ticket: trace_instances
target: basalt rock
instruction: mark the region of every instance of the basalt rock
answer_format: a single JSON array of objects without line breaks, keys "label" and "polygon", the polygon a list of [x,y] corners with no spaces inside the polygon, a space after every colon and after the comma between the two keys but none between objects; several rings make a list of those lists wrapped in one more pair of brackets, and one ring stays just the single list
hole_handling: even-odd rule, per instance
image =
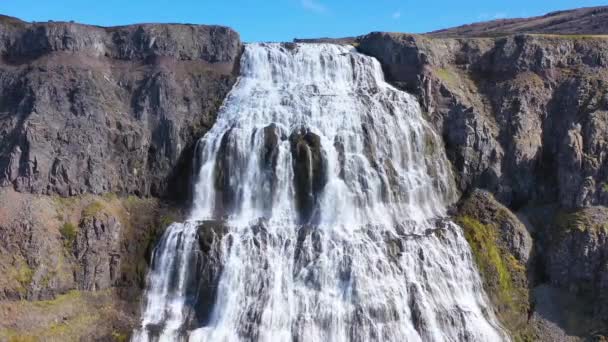
[{"label": "basalt rock", "polygon": [[99,212],[83,218],[79,226],[78,233],[74,243],[74,253],[77,261],[81,266],[76,274],[76,281],[79,285],[79,289],[88,291],[103,290],[109,288],[115,284],[120,275],[120,264],[121,260],[120,241],[122,230],[121,224],[117,218],[105,212]]},{"label": "basalt rock", "polygon": [[598,37],[577,38],[567,36],[519,35],[496,38],[467,39],[463,38],[432,38],[427,36],[387,33],[373,33],[359,38],[359,50],[378,58],[383,65],[387,79],[398,87],[417,95],[429,119],[443,136],[447,154],[455,169],[458,185],[463,193],[478,187],[488,189],[502,202],[510,207],[518,208],[532,202],[557,202],[564,207],[569,208],[608,204],[606,190],[608,171],[604,157],[608,154],[608,146],[605,142],[608,106],[608,84],[604,80],[608,72],[608,41]]},{"label": "basalt rock", "polygon": [[326,158],[321,147],[320,137],[304,128],[293,132],[289,138],[291,146],[295,181],[296,201],[296,205],[300,213],[300,218],[303,223],[307,223],[315,220],[315,208],[321,192],[327,180],[326,169]]},{"label": "basalt rock", "polygon": [[198,282],[198,291],[196,297],[197,302],[195,306],[196,312],[193,323],[199,324],[208,322],[216,296],[219,278],[222,270],[221,255],[221,243],[228,231],[224,223],[220,221],[202,221],[198,223],[198,236],[200,252],[198,256],[198,270],[196,273],[196,278]]},{"label": "basalt rock", "polygon": [[592,312],[595,317],[608,323],[608,209],[604,207],[592,207],[572,212],[561,212],[557,214],[552,224],[547,227],[551,234],[545,255],[547,275],[551,284],[559,288],[565,289],[569,292],[589,299],[593,299]]},{"label": "basalt rock", "polygon": [[526,227],[517,216],[513,214],[510,210],[495,200],[491,194],[482,190],[475,190],[460,202],[457,214],[466,216],[474,219],[485,225],[492,225],[496,228],[499,239],[499,244],[512,254],[515,258],[523,264],[527,264],[531,256],[533,245],[532,237]]},{"label": "basalt rock", "polygon": [[86,193],[101,194],[109,192],[187,198],[192,154],[194,142],[212,126],[217,109],[236,78],[241,47],[238,34],[227,27],[190,25],[140,25],[106,28],[70,23],[28,23],[4,18],[0,23],[0,168],[0,185],[14,187],[16,191],[67,196]]}]

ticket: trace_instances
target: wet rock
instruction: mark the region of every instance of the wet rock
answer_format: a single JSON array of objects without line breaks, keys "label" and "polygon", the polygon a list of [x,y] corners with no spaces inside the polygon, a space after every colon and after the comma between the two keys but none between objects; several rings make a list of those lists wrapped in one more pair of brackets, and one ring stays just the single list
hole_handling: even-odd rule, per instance
[{"label": "wet rock", "polygon": [[198,284],[198,289],[196,293],[195,315],[190,324],[194,327],[198,327],[202,324],[208,323],[216,296],[219,277],[222,271],[221,254],[222,250],[221,245],[222,241],[229,230],[222,221],[198,221],[198,228],[197,232],[199,244],[200,252],[198,256],[198,269],[195,273],[195,277]]},{"label": "wet rock", "polygon": [[321,144],[320,137],[304,128],[293,131],[289,139],[290,140],[295,180],[296,200],[296,205],[300,214],[300,218],[303,223],[307,223],[315,220],[315,210],[322,191],[327,181],[326,158],[322,149]]},{"label": "wet rock", "polygon": [[218,160],[215,166],[214,174],[215,174],[216,203],[215,212],[216,217],[224,217],[231,214],[235,209],[237,203],[238,187],[242,169],[245,167],[245,156],[238,154],[238,130],[232,128],[225,133],[221,140],[218,152]]},{"label": "wet rock", "polygon": [[261,163],[261,167],[263,174],[263,176],[261,188],[265,190],[265,194],[263,199],[259,199],[264,201],[264,211],[271,214],[273,201],[275,195],[276,183],[277,182],[276,173],[277,162],[279,151],[279,145],[281,141],[287,139],[282,133],[279,127],[275,124],[271,124],[263,129],[263,145]]}]

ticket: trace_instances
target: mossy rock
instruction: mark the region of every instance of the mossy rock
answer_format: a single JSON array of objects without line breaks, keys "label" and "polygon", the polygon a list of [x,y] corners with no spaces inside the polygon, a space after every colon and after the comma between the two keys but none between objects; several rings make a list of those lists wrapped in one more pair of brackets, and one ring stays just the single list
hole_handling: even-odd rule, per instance
[{"label": "mossy rock", "polygon": [[505,246],[501,246],[498,229],[490,224],[483,224],[475,218],[468,216],[459,216],[455,221],[463,228],[465,236],[471,248],[475,262],[480,272],[485,289],[497,311],[497,315],[502,324],[509,330],[516,341],[534,341],[535,333],[527,323],[528,314],[530,310],[529,293],[526,274],[526,267],[511,254]]},{"label": "mossy rock", "polygon": [[71,249],[73,246],[74,242],[76,239],[78,231],[76,226],[70,222],[65,222],[60,228],[59,230],[62,238],[64,242],[64,245],[66,249]]}]

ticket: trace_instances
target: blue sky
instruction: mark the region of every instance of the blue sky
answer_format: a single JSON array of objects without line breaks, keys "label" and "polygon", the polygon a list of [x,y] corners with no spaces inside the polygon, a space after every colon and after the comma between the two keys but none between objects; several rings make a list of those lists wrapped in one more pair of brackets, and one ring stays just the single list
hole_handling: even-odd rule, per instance
[{"label": "blue sky", "polygon": [[0,0],[0,13],[17,17],[29,21],[61,20],[108,26],[146,22],[171,22],[226,25],[238,30],[244,41],[290,41],[294,38],[329,37],[340,37],[364,34],[373,31],[386,31],[419,33],[474,22],[506,17],[522,17],[538,15],[551,11],[580,7],[604,5],[606,1],[577,0],[511,0],[507,1],[483,0],[309,0],[119,0]]}]

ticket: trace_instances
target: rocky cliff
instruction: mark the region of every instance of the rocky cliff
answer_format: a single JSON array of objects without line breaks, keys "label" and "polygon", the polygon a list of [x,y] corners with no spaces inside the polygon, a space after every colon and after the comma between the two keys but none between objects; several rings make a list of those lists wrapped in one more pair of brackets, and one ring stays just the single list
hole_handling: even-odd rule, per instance
[{"label": "rocky cliff", "polygon": [[[387,79],[396,86],[417,95],[429,119],[443,136],[447,153],[454,169],[458,185],[465,198],[455,213],[467,233],[474,251],[477,246],[484,256],[491,252],[498,256],[486,269],[486,284],[505,324],[512,331],[522,332],[530,327],[521,338],[563,339],[606,334],[607,326],[605,286],[608,267],[605,212],[608,199],[608,36],[573,36],[533,34],[519,34],[496,38],[445,38],[426,35],[413,35],[389,33],[372,33],[357,39],[358,49],[377,58],[383,65]],[[512,247],[523,244],[524,234],[531,234],[535,241],[531,259],[527,261]],[[522,298],[521,290],[531,293],[529,303],[515,308],[514,300]],[[488,196],[475,196],[475,189],[486,189]],[[513,223],[507,225],[501,224],[508,212]],[[500,282],[491,279],[501,272],[506,276]],[[513,235],[513,226],[528,228]],[[480,266],[493,259],[489,256],[479,262]],[[496,210],[494,201],[504,207]],[[554,300],[570,296],[571,300]],[[574,318],[563,316],[575,312]]]},{"label": "rocky cliff", "polygon": [[242,47],[238,34],[227,27],[186,25],[141,25],[107,28],[70,23],[27,23],[10,17],[0,17],[0,212],[0,272],[5,275],[0,282],[0,340],[90,340],[94,339],[119,340],[126,338],[139,311],[139,292],[144,283],[151,251],[158,236],[171,221],[180,217],[188,197],[195,141],[213,124],[218,107],[236,79]]},{"label": "rocky cliff", "polygon": [[[85,193],[100,194],[111,192],[144,196],[162,196],[186,191],[189,172],[178,174],[188,167],[174,168],[181,161],[191,161],[192,143],[213,124],[215,113],[235,79],[241,47],[238,34],[227,27],[183,25],[141,25],[105,28],[69,23],[27,23],[5,17],[0,19],[0,184],[14,187],[17,191],[41,194],[71,196]],[[169,184],[178,186],[179,191],[166,192]]]}]

